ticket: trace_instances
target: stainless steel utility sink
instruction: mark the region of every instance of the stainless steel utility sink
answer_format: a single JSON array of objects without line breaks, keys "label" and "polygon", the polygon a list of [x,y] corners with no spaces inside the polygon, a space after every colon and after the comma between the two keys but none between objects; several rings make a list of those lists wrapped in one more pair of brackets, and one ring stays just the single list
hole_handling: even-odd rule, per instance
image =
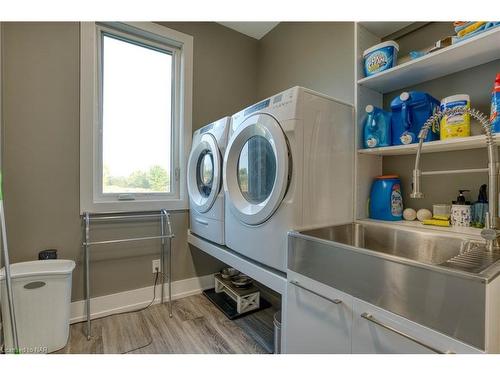
[{"label": "stainless steel utility sink", "polygon": [[473,273],[479,273],[500,259],[500,253],[493,253],[485,251],[484,240],[464,239],[456,236],[443,234],[433,231],[425,231],[412,228],[398,228],[381,225],[353,223],[322,228],[300,232],[304,235],[365,249],[427,264],[457,269]]},{"label": "stainless steel utility sink", "polygon": [[485,349],[485,327],[487,287],[500,273],[500,253],[486,253],[483,239],[436,231],[368,222],[357,222],[350,224],[328,227],[299,232],[295,231],[289,232],[288,255],[289,277],[293,277],[293,272],[299,273],[356,297],[465,342],[480,349]]}]

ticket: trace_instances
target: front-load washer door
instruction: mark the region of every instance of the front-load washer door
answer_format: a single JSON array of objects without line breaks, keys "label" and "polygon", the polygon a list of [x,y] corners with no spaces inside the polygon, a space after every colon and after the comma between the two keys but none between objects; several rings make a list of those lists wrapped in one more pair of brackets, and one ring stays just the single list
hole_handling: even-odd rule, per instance
[{"label": "front-load washer door", "polygon": [[212,207],[219,193],[221,186],[221,175],[222,163],[219,149],[216,140],[213,135],[206,133],[201,138],[197,145],[193,145],[188,162],[188,190],[192,206],[200,213],[205,213]]},{"label": "front-load washer door", "polygon": [[289,168],[291,164],[289,157],[289,151],[285,134],[276,119],[269,115],[263,114],[258,114],[248,117],[233,134],[227,147],[224,162],[224,188],[228,196],[226,202],[234,215],[242,222],[249,225],[257,225],[266,221],[275,211],[279,206],[285,195],[289,180]]}]

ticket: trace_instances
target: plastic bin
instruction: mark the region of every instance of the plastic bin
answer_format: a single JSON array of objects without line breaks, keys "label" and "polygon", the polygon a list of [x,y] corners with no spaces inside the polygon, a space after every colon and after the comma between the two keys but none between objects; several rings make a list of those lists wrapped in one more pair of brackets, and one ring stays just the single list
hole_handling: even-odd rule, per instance
[{"label": "plastic bin", "polygon": [[[21,353],[47,353],[61,349],[66,345],[69,334],[70,308],[71,296],[72,272],[75,267],[75,262],[71,260],[43,260],[11,264],[11,273],[15,312],[18,333],[19,349]],[[5,344],[6,351],[12,351],[13,345],[7,299],[6,298],[5,271],[3,267],[0,271],[0,283],[2,316],[4,320]]]}]

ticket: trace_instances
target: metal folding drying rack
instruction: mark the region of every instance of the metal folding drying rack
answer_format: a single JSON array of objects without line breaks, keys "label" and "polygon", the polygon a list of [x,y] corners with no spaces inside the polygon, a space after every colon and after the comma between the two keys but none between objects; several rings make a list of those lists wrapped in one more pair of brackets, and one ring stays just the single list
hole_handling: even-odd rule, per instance
[{"label": "metal folding drying rack", "polygon": [[[96,245],[103,245],[150,240],[161,239],[160,257],[161,267],[161,303],[164,304],[164,289],[165,277],[168,282],[169,316],[172,317],[171,279],[172,263],[171,239],[175,237],[171,227],[170,215],[167,210],[163,209],[159,211],[129,212],[119,212],[93,213],[85,212],[82,216],[83,224],[83,239],[82,244],[85,259],[84,263],[85,285],[86,309],[86,326],[87,340],[90,340],[91,336],[90,282],[90,247]],[[114,222],[124,220],[153,219],[160,219],[160,236],[152,236],[95,241],[91,241],[90,234],[90,224],[96,222]],[[165,251],[167,247],[168,242],[168,274],[165,275]]]}]

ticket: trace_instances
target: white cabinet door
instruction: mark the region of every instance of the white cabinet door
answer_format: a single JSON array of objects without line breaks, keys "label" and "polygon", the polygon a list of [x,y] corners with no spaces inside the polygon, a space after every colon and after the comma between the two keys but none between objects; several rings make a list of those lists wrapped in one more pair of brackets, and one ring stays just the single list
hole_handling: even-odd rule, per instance
[{"label": "white cabinet door", "polygon": [[376,307],[363,301],[353,299],[352,352],[360,354],[416,354],[455,353],[459,354],[472,353],[482,353],[481,351],[468,345],[397,315]]},{"label": "white cabinet door", "polygon": [[310,353],[318,354],[351,353],[352,303],[352,298],[334,289],[303,277],[299,280],[293,279],[289,280],[287,288],[287,295],[285,311],[286,331],[284,349],[285,353],[305,354]]}]

